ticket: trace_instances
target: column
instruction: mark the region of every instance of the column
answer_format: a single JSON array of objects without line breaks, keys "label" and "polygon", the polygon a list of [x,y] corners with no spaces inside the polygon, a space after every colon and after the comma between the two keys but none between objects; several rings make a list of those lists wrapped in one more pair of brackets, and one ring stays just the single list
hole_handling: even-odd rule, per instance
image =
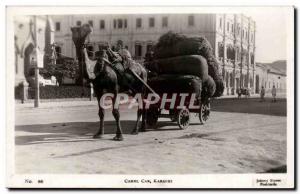
[{"label": "column", "polygon": [[232,93],[230,94],[235,95],[236,91],[236,77],[235,79],[236,75],[237,59],[237,53],[238,55],[237,50],[235,45],[235,55],[234,62],[233,66],[234,64],[233,69],[233,84]]},{"label": "column", "polygon": [[249,47],[248,45],[247,58],[247,88],[250,88],[250,54]]}]

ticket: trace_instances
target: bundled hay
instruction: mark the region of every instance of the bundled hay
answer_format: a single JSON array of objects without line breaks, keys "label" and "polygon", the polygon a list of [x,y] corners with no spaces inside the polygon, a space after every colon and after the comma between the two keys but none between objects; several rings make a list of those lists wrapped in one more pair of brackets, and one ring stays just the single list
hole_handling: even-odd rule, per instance
[{"label": "bundled hay", "polygon": [[212,97],[215,93],[216,89],[216,84],[212,77],[210,76],[209,75],[207,80],[203,82],[202,91],[201,96],[202,94],[202,98]]},{"label": "bundled hay", "polygon": [[156,44],[155,49],[155,58],[159,59],[172,57],[184,55],[201,55],[206,58],[213,56],[213,51],[211,46],[209,42],[203,37],[194,37],[190,38],[186,37],[183,35],[176,34],[171,32],[168,32],[160,37],[159,42]]},{"label": "bundled hay", "polygon": [[186,56],[181,56],[163,59],[159,59],[154,62],[153,65],[149,66],[149,70],[153,71],[159,74],[179,74],[194,75],[199,77],[204,81],[208,79],[208,68],[207,63],[205,58],[199,55],[188,55]]},{"label": "bundled hay", "polygon": [[[158,42],[155,47],[154,54],[155,59],[163,59],[167,58],[180,56],[185,55],[200,55],[204,57],[207,61],[208,67],[208,73],[213,79],[216,83],[216,91],[214,95],[216,97],[222,95],[224,88],[222,77],[219,73],[218,69],[219,67],[219,63],[213,54],[213,50],[210,44],[206,38],[202,37],[195,37],[189,38],[183,35],[177,34],[172,32],[168,32],[160,37]],[[186,63],[186,67],[191,64]]]},{"label": "bundled hay", "polygon": [[[186,93],[190,94],[195,93],[197,98],[200,97],[202,83],[200,78],[196,76],[192,75],[188,75],[168,74],[163,74],[161,75],[148,80],[148,83],[152,88],[156,92],[160,95],[165,94],[163,93],[174,94]],[[168,86],[166,87],[161,87],[163,86]]]}]

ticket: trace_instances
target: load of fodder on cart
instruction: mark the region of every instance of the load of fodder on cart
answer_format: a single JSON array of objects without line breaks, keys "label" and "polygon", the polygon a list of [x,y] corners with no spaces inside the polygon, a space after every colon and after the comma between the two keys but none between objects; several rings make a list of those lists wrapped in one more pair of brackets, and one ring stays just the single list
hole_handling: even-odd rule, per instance
[{"label": "load of fodder on cart", "polygon": [[[218,60],[214,56],[212,47],[206,38],[200,36],[198,37],[187,37],[183,35],[171,32],[168,32],[160,37],[158,42],[155,46],[154,51],[154,56],[156,63],[149,69],[158,73],[166,73],[191,74],[199,76],[205,82],[208,87],[215,90],[213,96],[218,97],[222,95],[224,88],[222,77],[219,72],[219,64]],[[205,58],[205,63],[199,56],[197,60],[197,55]],[[215,83],[212,83],[212,79],[206,79],[210,76]],[[209,76],[205,76],[206,72],[206,68]],[[209,93],[213,93],[210,90]]]}]

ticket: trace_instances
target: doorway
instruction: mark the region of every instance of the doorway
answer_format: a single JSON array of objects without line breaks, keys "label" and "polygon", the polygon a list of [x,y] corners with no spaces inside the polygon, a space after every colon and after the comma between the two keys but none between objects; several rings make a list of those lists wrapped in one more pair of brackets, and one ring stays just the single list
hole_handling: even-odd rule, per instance
[{"label": "doorway", "polygon": [[256,81],[255,79],[256,83],[256,87],[254,88],[256,88],[255,93],[259,93],[260,88],[259,87],[259,75],[256,75]]},{"label": "doorway", "polygon": [[24,75],[27,81],[30,79],[28,78],[34,75],[34,68],[32,68],[30,63],[31,61],[31,55],[34,49],[34,46],[31,42],[26,48],[24,54]]}]

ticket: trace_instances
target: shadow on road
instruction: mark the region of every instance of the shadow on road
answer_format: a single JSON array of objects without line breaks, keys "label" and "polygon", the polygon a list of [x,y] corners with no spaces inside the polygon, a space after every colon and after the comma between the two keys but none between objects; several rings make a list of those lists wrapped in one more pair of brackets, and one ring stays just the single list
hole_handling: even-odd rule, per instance
[{"label": "shadow on road", "polygon": [[[15,143],[17,145],[39,144],[44,143],[67,142],[95,141],[92,137],[94,133],[96,133],[99,127],[99,122],[67,122],[65,123],[56,123],[44,124],[30,125],[16,126],[15,129],[17,131],[29,132],[29,135],[16,136]],[[129,134],[135,125],[135,121],[121,121],[122,127],[124,134]],[[116,125],[115,121],[105,121],[105,134],[114,134],[116,131]]]},{"label": "shadow on road", "polygon": [[286,116],[287,114],[287,104],[286,99],[278,99],[275,103],[271,101],[271,99],[270,98],[266,98],[264,102],[260,102],[260,98],[250,98],[246,99],[246,98],[239,99],[235,98],[236,99],[220,99],[212,100],[211,105],[211,107],[212,111],[225,112],[243,113],[256,114],[272,115],[277,116]]},{"label": "shadow on road", "polygon": [[[99,122],[70,122],[68,123],[58,123],[44,124],[30,125],[16,126],[14,130],[21,132],[26,132],[25,135],[16,136],[15,141],[15,145],[22,145],[41,144],[46,143],[69,142],[97,141],[97,139],[93,139],[92,137],[97,131],[99,127]],[[156,129],[147,129],[147,131],[151,131],[158,130],[156,131],[175,130],[180,130],[176,123],[168,122],[160,122]],[[136,121],[132,120],[121,120],[122,129],[124,134],[130,134],[135,125]],[[105,130],[104,134],[115,134],[116,130],[116,125],[115,121],[105,121],[104,126]],[[166,126],[171,126],[171,128],[165,129],[161,127]]]},{"label": "shadow on road", "polygon": [[270,169],[265,171],[266,172],[261,172],[264,173],[287,173],[287,166],[286,165],[282,165],[277,167],[271,168]]}]

